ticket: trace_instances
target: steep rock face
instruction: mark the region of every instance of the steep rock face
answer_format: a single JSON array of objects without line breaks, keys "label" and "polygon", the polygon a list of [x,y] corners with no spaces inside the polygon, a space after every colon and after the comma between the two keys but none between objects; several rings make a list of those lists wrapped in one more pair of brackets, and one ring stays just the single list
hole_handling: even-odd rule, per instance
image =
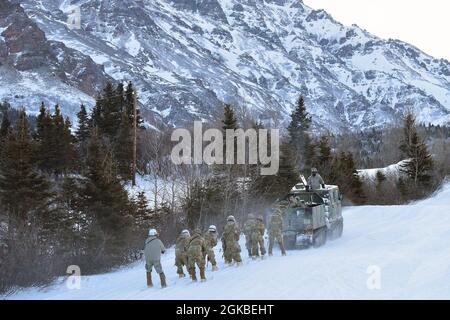
[{"label": "steep rock face", "polygon": [[[343,26],[322,10],[313,10],[297,0],[90,0],[46,0],[21,0],[21,4],[29,15],[45,33],[47,39],[64,43],[68,47],[92,58],[95,63],[103,65],[107,74],[118,80],[133,80],[139,86],[141,102],[149,114],[156,114],[170,124],[178,124],[195,119],[207,119],[220,110],[216,109],[224,102],[246,107],[257,118],[277,124],[286,120],[298,95],[304,94],[316,129],[337,131],[349,128],[355,130],[377,127],[397,121],[406,109],[414,108],[420,121],[445,124],[450,122],[450,65],[448,61],[435,59],[412,46],[397,40],[382,40],[356,26]],[[70,30],[66,24],[69,5],[78,5],[81,12],[81,30]]]},{"label": "steep rock face", "polygon": [[19,4],[5,0],[0,3],[0,68],[1,72],[0,83],[0,98],[8,100],[15,106],[23,106],[34,112],[38,109],[41,100],[48,103],[50,108],[54,103],[60,103],[69,116],[73,117],[79,107],[80,102],[92,104],[93,98],[108,80],[114,81],[104,71],[102,66],[98,65],[89,57],[76,50],[66,47],[63,43],[55,41],[49,41],[43,32],[34,21],[30,19]]}]

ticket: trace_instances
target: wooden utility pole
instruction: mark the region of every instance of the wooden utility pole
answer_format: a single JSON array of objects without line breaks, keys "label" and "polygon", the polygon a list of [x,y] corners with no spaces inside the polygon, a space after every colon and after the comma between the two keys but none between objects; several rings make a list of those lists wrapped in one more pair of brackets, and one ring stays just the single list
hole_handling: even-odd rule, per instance
[{"label": "wooden utility pole", "polygon": [[133,93],[133,145],[133,153],[132,174],[132,187],[136,186],[136,179],[137,159],[137,108],[137,93],[136,88]]}]

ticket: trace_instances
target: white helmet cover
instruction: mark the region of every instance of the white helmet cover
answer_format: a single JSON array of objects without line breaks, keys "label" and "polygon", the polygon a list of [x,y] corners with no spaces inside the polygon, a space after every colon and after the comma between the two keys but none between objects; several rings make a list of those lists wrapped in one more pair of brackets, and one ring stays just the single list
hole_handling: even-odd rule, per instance
[{"label": "white helmet cover", "polygon": [[181,232],[182,235],[186,235],[186,236],[190,237],[190,233],[189,230],[186,229]]}]

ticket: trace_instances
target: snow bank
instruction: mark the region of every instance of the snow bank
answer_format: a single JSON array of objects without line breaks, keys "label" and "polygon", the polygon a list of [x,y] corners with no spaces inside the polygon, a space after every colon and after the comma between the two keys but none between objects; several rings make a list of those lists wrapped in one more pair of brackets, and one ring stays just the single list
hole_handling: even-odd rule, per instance
[{"label": "snow bank", "polygon": [[[378,299],[450,299],[450,252],[448,248],[450,241],[450,182],[432,198],[407,206],[370,206],[346,208],[344,212],[345,223],[343,239],[328,243],[325,247],[303,251],[289,251],[287,257],[281,257],[279,251],[274,251],[275,255],[262,261],[252,261],[245,257],[243,267],[225,267],[219,251],[220,243],[216,249],[216,254],[220,263],[218,272],[207,272],[208,281],[204,283],[193,283],[187,279],[178,279],[174,265],[174,253],[173,248],[165,255],[162,262],[168,279],[169,288],[163,289],[155,288],[147,289],[145,282],[145,270],[142,262],[113,273],[83,277],[81,290],[69,290],[62,279],[52,286],[43,290],[32,288],[6,298],[13,299],[193,299]],[[367,271],[374,267],[380,271],[380,289],[370,290],[367,285],[370,275]]]},{"label": "snow bank", "polygon": [[384,175],[398,177],[400,173],[400,166],[406,162],[406,160],[403,160],[398,163],[390,165],[386,167],[382,168],[364,169],[358,170],[358,174],[363,178],[365,178],[369,180],[374,180],[378,171],[381,171]]}]

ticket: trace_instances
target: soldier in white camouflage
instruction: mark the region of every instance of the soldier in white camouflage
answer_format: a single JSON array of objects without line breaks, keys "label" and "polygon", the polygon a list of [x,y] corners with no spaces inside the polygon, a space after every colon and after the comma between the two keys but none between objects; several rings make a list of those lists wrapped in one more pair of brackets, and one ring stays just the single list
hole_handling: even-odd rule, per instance
[{"label": "soldier in white camouflage", "polygon": [[252,238],[252,231],[256,222],[255,217],[253,213],[249,213],[248,216],[247,220],[244,225],[243,232],[245,237],[246,243],[246,248],[248,251],[248,256],[252,258],[252,249],[253,245]]},{"label": "soldier in white camouflage", "polygon": [[312,168],[311,171],[311,176],[309,177],[307,182],[309,187],[313,190],[318,190],[322,188],[325,188],[325,184],[323,179],[318,172],[319,171],[315,168]]},{"label": "soldier in white camouflage", "polygon": [[217,262],[215,257],[214,248],[217,244],[218,240],[217,229],[215,225],[211,225],[208,229],[208,230],[204,235],[205,242],[206,246],[206,256],[207,262],[211,262],[212,267],[212,271],[216,271],[218,270],[217,266]]},{"label": "soldier in white camouflage", "polygon": [[190,238],[190,234],[189,230],[183,230],[178,238],[177,238],[175,250],[175,265],[177,268],[177,274],[178,274],[180,278],[184,278],[185,274],[183,270],[183,266],[187,268],[187,252]]},{"label": "soldier in white camouflage", "polygon": [[145,265],[147,273],[147,287],[153,287],[152,276],[151,274],[153,269],[158,273],[160,277],[161,287],[164,288],[167,286],[166,282],[166,278],[162,268],[161,261],[161,254],[164,254],[166,250],[163,243],[158,237],[158,232],[154,229],[149,229],[148,237],[145,242],[144,254],[146,263]]},{"label": "soldier in white camouflage", "polygon": [[188,258],[188,269],[192,280],[197,281],[195,266],[199,267],[200,273],[201,281],[206,281],[205,272],[205,255],[207,250],[205,241],[199,228],[196,228],[194,231],[192,236],[189,241],[187,254]]},{"label": "soldier in white camouflage", "polygon": [[275,210],[275,211],[270,218],[269,223],[268,229],[269,235],[269,246],[268,250],[269,252],[269,256],[272,256],[273,252],[273,246],[275,241],[277,242],[279,246],[283,256],[286,255],[286,251],[285,251],[282,233],[283,227],[283,221],[280,208]]},{"label": "soldier in white camouflage", "polygon": [[239,243],[240,234],[240,230],[233,215],[227,218],[227,222],[224,228],[223,234],[221,238],[224,252],[224,258],[226,263],[232,265],[230,264],[236,263],[238,266],[242,264],[241,254],[240,256],[241,249]]},{"label": "soldier in white camouflage", "polygon": [[251,237],[252,249],[251,251],[252,255],[252,259],[255,259],[261,255],[262,260],[263,259],[266,252],[264,242],[264,236],[265,230],[264,219],[262,215],[259,215],[255,221],[251,233]]}]

